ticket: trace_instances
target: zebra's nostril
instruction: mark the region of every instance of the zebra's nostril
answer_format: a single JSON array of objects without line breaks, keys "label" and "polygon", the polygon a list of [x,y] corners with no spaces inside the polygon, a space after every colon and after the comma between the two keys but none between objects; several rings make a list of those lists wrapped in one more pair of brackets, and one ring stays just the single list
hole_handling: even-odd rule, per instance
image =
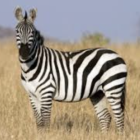
[{"label": "zebra's nostril", "polygon": [[24,44],[25,43],[21,43],[21,48],[24,47],[28,47],[28,43]]}]

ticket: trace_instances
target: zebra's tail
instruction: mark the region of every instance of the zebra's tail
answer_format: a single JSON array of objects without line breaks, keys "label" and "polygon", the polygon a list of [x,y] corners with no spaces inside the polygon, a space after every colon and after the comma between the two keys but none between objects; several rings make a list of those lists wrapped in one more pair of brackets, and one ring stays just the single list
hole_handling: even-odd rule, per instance
[{"label": "zebra's tail", "polygon": [[125,84],[124,88],[121,98],[121,106],[123,110],[124,111],[125,111],[125,107],[126,97],[126,86]]}]

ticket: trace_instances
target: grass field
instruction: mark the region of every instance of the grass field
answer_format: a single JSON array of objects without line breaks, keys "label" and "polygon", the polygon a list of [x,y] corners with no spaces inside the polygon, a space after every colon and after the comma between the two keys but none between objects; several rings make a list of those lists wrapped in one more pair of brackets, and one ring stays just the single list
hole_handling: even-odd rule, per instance
[{"label": "grass field", "polygon": [[[46,133],[46,140],[125,140],[139,140],[140,138],[140,83],[140,47],[134,44],[116,44],[114,45],[106,46],[119,53],[125,60],[127,64],[128,68],[127,90],[126,103],[126,111],[127,115],[125,117],[125,130],[124,135],[120,136],[116,134],[115,129],[114,120],[113,120],[108,134],[101,135],[99,125],[92,106],[89,100],[87,100],[77,103],[59,103],[54,101],[53,103],[51,121],[51,127],[50,132]],[[14,41],[5,42],[0,43],[0,140],[40,140],[42,136],[37,133],[35,121],[33,114],[27,94],[23,88],[20,81],[20,68],[18,60],[18,52],[15,45]],[[74,51],[75,50],[92,47],[91,45],[85,46],[79,43],[77,44],[64,44],[48,43],[48,46],[52,46],[50,47],[53,48],[66,51],[70,50]]]}]

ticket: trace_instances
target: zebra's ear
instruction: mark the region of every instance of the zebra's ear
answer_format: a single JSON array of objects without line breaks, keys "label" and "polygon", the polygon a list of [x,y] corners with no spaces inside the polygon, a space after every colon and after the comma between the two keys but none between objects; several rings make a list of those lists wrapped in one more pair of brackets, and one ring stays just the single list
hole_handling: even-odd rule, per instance
[{"label": "zebra's ear", "polygon": [[37,9],[33,8],[35,9],[32,9],[28,12],[30,13],[29,18],[31,22],[35,22],[34,21],[36,17]]},{"label": "zebra's ear", "polygon": [[15,12],[15,16],[18,21],[21,21],[25,18],[23,16],[21,7],[16,7]]}]

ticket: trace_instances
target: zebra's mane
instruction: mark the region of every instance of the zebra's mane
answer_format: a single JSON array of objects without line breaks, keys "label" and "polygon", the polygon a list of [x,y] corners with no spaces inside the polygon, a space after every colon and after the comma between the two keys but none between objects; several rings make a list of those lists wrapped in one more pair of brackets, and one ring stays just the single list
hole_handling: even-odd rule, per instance
[{"label": "zebra's mane", "polygon": [[44,38],[40,33],[40,31],[36,30],[36,38],[40,43],[40,45],[44,45]]},{"label": "zebra's mane", "polygon": [[27,12],[26,10],[25,13],[24,20],[26,21],[28,17]]}]

